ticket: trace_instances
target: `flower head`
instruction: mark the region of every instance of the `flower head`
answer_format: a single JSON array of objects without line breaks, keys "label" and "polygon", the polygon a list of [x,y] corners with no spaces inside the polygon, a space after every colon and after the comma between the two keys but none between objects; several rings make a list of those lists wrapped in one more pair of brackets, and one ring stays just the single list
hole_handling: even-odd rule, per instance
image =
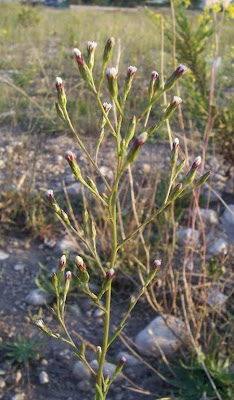
[{"label": "flower head", "polygon": [[174,150],[178,148],[179,146],[179,139],[177,138],[175,138],[173,142],[173,148]]},{"label": "flower head", "polygon": [[91,52],[95,50],[97,46],[97,42],[93,41],[88,41],[87,46],[88,53],[89,52]]},{"label": "flower head", "polygon": [[41,319],[40,319],[36,321],[36,326],[37,326],[42,329],[45,327],[44,321]]},{"label": "flower head", "polygon": [[71,271],[67,271],[65,274],[65,278],[66,280],[70,280],[72,275]]},{"label": "flower head", "polygon": [[115,274],[115,270],[113,268],[109,269],[106,273],[106,279],[109,280],[113,279],[113,278]]},{"label": "flower head", "polygon": [[57,77],[56,80],[56,86],[57,90],[61,89],[59,90],[63,89],[64,86],[63,81],[61,77]]},{"label": "flower head", "polygon": [[45,193],[46,198],[49,200],[53,200],[54,198],[54,194],[53,190],[47,190]]},{"label": "flower head", "polygon": [[199,156],[197,156],[194,160],[192,167],[193,168],[197,168],[201,163],[201,157]]},{"label": "flower head", "polygon": [[161,260],[155,259],[157,260],[154,260],[153,264],[154,268],[158,269],[159,267],[160,269],[161,264]]},{"label": "flower head", "polygon": [[59,266],[61,270],[64,270],[66,265],[66,256],[64,255],[62,255],[59,262]]},{"label": "flower head", "polygon": [[107,68],[106,70],[106,74],[107,78],[116,78],[117,76],[117,69],[114,67],[110,67],[112,68]]},{"label": "flower head", "polygon": [[81,268],[79,267],[84,267],[85,265],[83,260],[80,256],[76,256],[75,258],[75,262],[78,267]]},{"label": "flower head", "polygon": [[174,72],[174,75],[177,77],[182,77],[188,70],[188,68],[182,64],[180,64]]},{"label": "flower head", "polygon": [[108,113],[112,107],[112,104],[108,103],[109,102],[104,102],[103,105],[103,107],[106,113]]},{"label": "flower head", "polygon": [[172,105],[177,106],[182,102],[182,99],[181,98],[177,96],[173,96],[173,98],[171,102]]},{"label": "flower head", "polygon": [[127,70],[127,74],[129,78],[130,77],[134,76],[137,70],[138,69],[134,66],[129,66]]},{"label": "flower head", "polygon": [[151,74],[151,79],[154,81],[156,81],[159,76],[158,72],[156,71],[152,71]]},{"label": "flower head", "polygon": [[127,361],[127,359],[123,356],[122,356],[119,361],[119,362],[121,365],[125,365]]},{"label": "flower head", "polygon": [[78,64],[81,65],[84,63],[84,59],[81,52],[78,48],[74,48],[73,51],[74,56]]},{"label": "flower head", "polygon": [[70,162],[74,162],[76,158],[75,154],[73,152],[69,151],[67,151],[65,155],[65,159]]},{"label": "flower head", "polygon": [[137,147],[141,147],[144,144],[147,139],[148,135],[149,134],[146,131],[142,133],[136,138],[134,145]]}]

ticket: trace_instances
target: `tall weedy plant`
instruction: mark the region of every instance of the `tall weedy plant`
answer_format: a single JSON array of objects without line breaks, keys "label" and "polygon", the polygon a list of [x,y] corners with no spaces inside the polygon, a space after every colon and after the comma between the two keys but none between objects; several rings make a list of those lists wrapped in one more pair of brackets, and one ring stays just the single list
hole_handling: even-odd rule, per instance
[{"label": "tall weedy plant", "polygon": [[[86,229],[89,217],[86,208],[84,214],[84,230],[79,230],[73,226],[69,217],[56,201],[53,190],[46,191],[46,197],[52,208],[60,220],[71,230],[87,249],[87,259],[91,256],[95,261],[103,278],[102,285],[99,293],[93,293],[89,287],[90,275],[84,261],[78,254],[75,259],[76,274],[66,271],[66,256],[62,255],[57,272],[53,274],[53,283],[57,300],[52,312],[61,326],[64,334],[55,333],[49,329],[41,319],[37,323],[38,327],[46,334],[69,345],[77,356],[89,370],[95,379],[95,400],[105,400],[109,389],[112,383],[121,372],[127,360],[122,356],[112,376],[104,376],[103,369],[109,347],[123,329],[131,312],[149,284],[154,278],[161,265],[161,261],[157,259],[152,262],[152,268],[144,278],[144,283],[135,300],[129,303],[129,307],[114,333],[110,336],[111,297],[112,291],[112,282],[116,274],[116,261],[119,251],[136,235],[140,232],[167,208],[174,201],[191,192],[206,181],[210,177],[208,172],[195,181],[198,168],[201,163],[201,156],[196,157],[190,169],[184,177],[179,180],[181,172],[185,165],[185,160],[178,161],[179,141],[176,137],[172,143],[170,174],[168,178],[168,186],[162,204],[152,214],[148,219],[144,220],[124,239],[120,239],[118,223],[118,193],[119,183],[125,172],[134,163],[146,141],[168,120],[182,101],[180,97],[174,96],[162,116],[161,120],[152,126],[147,126],[151,109],[164,93],[171,89],[174,85],[187,71],[186,66],[180,65],[162,85],[158,73],[154,70],[149,81],[147,105],[139,117],[134,115],[130,118],[128,128],[123,132],[122,125],[126,115],[125,106],[138,68],[132,66],[128,67],[124,87],[120,94],[118,83],[118,72],[116,68],[108,66],[115,43],[114,37],[107,41],[103,54],[101,72],[99,78],[95,79],[93,72],[97,42],[87,42],[87,54],[85,58],[79,49],[74,49],[74,54],[81,76],[96,99],[101,117],[100,130],[97,142],[95,158],[93,158],[72,124],[67,107],[67,100],[63,82],[61,78],[56,78],[56,85],[58,100],[56,104],[57,114],[72,132],[79,146],[105,185],[105,193],[100,193],[96,184],[90,177],[84,177],[73,152],[68,151],[65,157],[76,179],[89,191],[96,197],[108,214],[112,232],[112,251],[108,271],[102,263],[101,256],[96,249],[96,228],[94,219],[90,220],[90,229]],[[75,342],[68,331],[65,320],[65,307],[71,281],[78,287],[91,299],[96,306],[104,311],[104,327],[102,345],[97,347],[97,366],[96,370],[92,367],[86,357],[86,349],[83,343],[79,347]],[[114,182],[110,184],[103,175],[98,166],[98,152],[104,137],[107,126],[115,142],[117,157]],[[101,98],[101,90],[106,75],[108,88],[113,103],[104,102]],[[112,119],[111,115],[111,109],[115,111]],[[143,132],[139,129],[143,122]],[[105,296],[105,306],[101,301]]]}]

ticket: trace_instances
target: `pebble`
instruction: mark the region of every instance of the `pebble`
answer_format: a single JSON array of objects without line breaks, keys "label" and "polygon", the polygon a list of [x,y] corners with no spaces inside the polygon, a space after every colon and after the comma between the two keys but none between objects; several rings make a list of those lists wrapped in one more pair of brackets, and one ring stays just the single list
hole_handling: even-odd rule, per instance
[{"label": "pebble", "polygon": [[15,374],[15,383],[18,384],[22,378],[22,374],[20,370],[18,370]]},{"label": "pebble", "polygon": [[185,244],[191,244],[195,245],[198,244],[199,240],[199,231],[191,228],[186,228],[188,229],[181,229],[177,231],[178,240],[178,244],[184,245]]},{"label": "pebble", "polygon": [[229,225],[234,225],[234,204],[230,204],[228,205],[230,209],[230,210],[226,208],[223,214],[222,218],[225,223]]},{"label": "pebble", "polygon": [[225,295],[217,289],[216,288],[212,288],[209,295],[208,299],[208,303],[211,307],[216,308],[220,308],[224,305],[228,298],[229,297]]},{"label": "pebble", "polygon": [[68,195],[75,196],[81,196],[82,198],[81,184],[79,182],[75,182],[77,183],[74,183],[66,187],[66,188]]},{"label": "pebble", "polygon": [[210,247],[208,247],[208,251],[209,255],[214,256],[218,256],[216,255],[222,254],[226,255],[228,251],[228,244],[226,240],[222,238],[220,238]]},{"label": "pebble", "polygon": [[[211,209],[200,209],[201,216],[203,220],[204,223],[207,224],[214,225],[218,225],[219,222],[217,212]],[[199,218],[197,215],[198,220],[199,222]]]},{"label": "pebble", "polygon": [[82,391],[86,392],[90,391],[90,382],[87,380],[83,380],[81,381],[77,384],[77,388]]},{"label": "pebble", "polygon": [[48,361],[49,360],[43,359],[41,361],[41,365],[46,366],[49,364]]},{"label": "pebble", "polygon": [[26,398],[26,397],[25,393],[17,393],[19,394],[15,394],[15,395],[11,397],[11,400],[25,400]]},{"label": "pebble", "polygon": [[10,255],[7,253],[1,250],[0,251],[0,261],[2,261],[8,258],[9,258]]},{"label": "pebble", "polygon": [[110,179],[111,180],[112,180],[114,175],[112,170],[108,167],[104,166],[101,166],[99,169],[103,176]]},{"label": "pebble", "polygon": [[17,271],[23,272],[25,267],[23,264],[19,263],[20,264],[16,264],[14,267],[14,270]]},{"label": "pebble", "polygon": [[56,252],[57,250],[60,254],[62,253],[63,255],[65,251],[72,252],[76,252],[77,250],[76,246],[75,245],[71,240],[69,236],[64,236],[62,239],[57,242],[56,247]]},{"label": "pebble", "polygon": [[43,384],[49,383],[49,377],[46,371],[41,371],[39,375],[39,381],[42,385]]},{"label": "pebble", "polygon": [[29,292],[25,299],[28,304],[35,306],[40,306],[45,305],[51,302],[53,298],[53,297],[51,294],[44,291],[38,288],[39,289],[34,289]]},{"label": "pebble", "polygon": [[3,389],[6,385],[6,384],[5,380],[1,377],[0,378],[0,388]]},{"label": "pebble", "polygon": [[81,361],[76,361],[73,367],[72,373],[76,378],[81,380],[85,379],[86,380],[90,379],[91,375],[90,371],[87,368]]},{"label": "pebble", "polygon": [[103,316],[105,313],[102,309],[98,308],[94,311],[94,313],[93,314],[95,318],[99,318]]}]

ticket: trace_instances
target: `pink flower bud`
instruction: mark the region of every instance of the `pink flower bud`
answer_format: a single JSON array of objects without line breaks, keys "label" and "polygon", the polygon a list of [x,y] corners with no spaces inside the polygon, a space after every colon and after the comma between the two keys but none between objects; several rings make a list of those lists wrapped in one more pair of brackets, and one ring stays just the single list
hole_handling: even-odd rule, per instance
[{"label": "pink flower bud", "polygon": [[88,52],[92,52],[96,49],[97,45],[97,42],[93,41],[89,41],[87,44],[87,48]]},{"label": "pink flower bud", "polygon": [[182,64],[180,64],[174,72],[173,74],[177,77],[182,77],[188,70],[188,68]]},{"label": "pink flower bud", "polygon": [[83,57],[81,52],[78,48],[74,48],[73,51],[74,56],[78,64],[79,65],[83,65],[84,63],[84,57]]},{"label": "pink flower bud", "polygon": [[154,259],[153,265],[155,269],[156,269],[160,268],[161,264],[161,260],[156,259],[155,261]]},{"label": "pink flower bud", "polygon": [[154,81],[156,81],[159,76],[158,72],[156,71],[152,71],[151,74],[151,79]]},{"label": "pink flower bud", "polygon": [[76,156],[70,151],[68,151],[65,155],[65,159],[70,162],[74,162],[76,158]]},{"label": "pink flower bud", "polygon": [[121,365],[125,365],[127,361],[127,359],[123,356],[122,356],[119,361],[119,362]]},{"label": "pink flower bud", "polygon": [[46,198],[50,201],[53,200],[54,200],[55,196],[54,198],[54,194],[53,190],[47,190],[45,193]]},{"label": "pink flower bud", "polygon": [[147,132],[144,132],[140,134],[136,139],[134,145],[136,147],[141,147],[145,142],[147,140],[148,134]]},{"label": "pink flower bud", "polygon": [[115,274],[115,272],[113,268],[112,268],[106,272],[106,279],[109,280],[113,279],[113,278]]},{"label": "pink flower bud", "polygon": [[104,102],[103,105],[103,107],[106,113],[108,113],[112,107],[112,105],[110,103],[106,102]]},{"label": "pink flower bud", "polygon": [[59,90],[63,90],[64,86],[63,81],[61,77],[57,77],[56,80],[56,89]]},{"label": "pink flower bud", "polygon": [[174,150],[178,148],[179,146],[179,139],[177,138],[175,138],[173,142],[173,148]]},{"label": "pink flower bud", "polygon": [[64,270],[66,265],[66,256],[65,255],[61,255],[63,256],[61,257],[59,262],[59,266],[61,270]]},{"label": "pink flower bud", "polygon": [[201,157],[199,156],[197,157],[196,157],[192,165],[192,168],[198,168],[201,163]]},{"label": "pink flower bud", "polygon": [[129,78],[130,77],[134,76],[137,70],[138,69],[134,66],[129,66],[127,70],[127,74]]},{"label": "pink flower bud", "polygon": [[66,280],[70,280],[72,275],[71,271],[67,271],[65,274],[65,278]]},{"label": "pink flower bud", "polygon": [[106,75],[108,79],[111,78],[116,78],[117,76],[117,69],[113,67],[109,68],[107,68],[106,71]]},{"label": "pink flower bud", "polygon": [[171,102],[172,105],[174,106],[178,106],[182,101],[182,99],[181,98],[177,96],[173,96],[173,98]]}]

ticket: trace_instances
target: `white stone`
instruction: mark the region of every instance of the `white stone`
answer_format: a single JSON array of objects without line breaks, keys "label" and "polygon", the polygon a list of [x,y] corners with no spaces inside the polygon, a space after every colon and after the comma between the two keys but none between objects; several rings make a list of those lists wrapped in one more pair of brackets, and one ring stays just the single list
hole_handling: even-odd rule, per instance
[{"label": "white stone", "polygon": [[41,371],[39,375],[39,381],[42,385],[43,384],[49,383],[49,377],[46,371]]},{"label": "white stone", "polygon": [[[112,378],[116,369],[116,365],[108,362],[105,362],[103,367],[103,371],[104,375],[105,376],[109,375],[110,377],[111,378]],[[92,360],[94,361],[91,361],[90,365],[94,370],[96,373],[98,370],[98,364],[97,360]],[[117,380],[121,380],[122,378],[121,374],[115,379]]]},{"label": "white stone", "polygon": [[11,400],[25,400],[26,398],[26,397],[25,393],[17,393],[19,394],[15,394],[15,395],[11,397]]},{"label": "white stone", "polygon": [[[213,225],[217,225],[219,223],[218,218],[217,212],[211,209],[200,209],[201,216],[205,224]],[[197,217],[199,223],[199,218],[197,215]]]},{"label": "white stone", "polygon": [[82,380],[77,384],[77,388],[82,391],[86,392],[90,391],[90,382],[87,380]]},{"label": "white stone", "polygon": [[213,256],[217,256],[218,254],[222,254],[226,255],[228,251],[228,244],[226,240],[222,238],[220,238],[210,247],[208,247],[208,253]]},{"label": "white stone", "polygon": [[77,249],[75,245],[71,240],[69,236],[64,236],[61,240],[57,242],[56,247],[56,251],[60,252],[61,254],[67,251],[69,252],[73,252],[77,251]]},{"label": "white stone", "polygon": [[[136,337],[135,342],[138,347],[139,351],[143,354],[150,355],[158,358],[161,354],[159,347],[165,355],[169,355],[174,352],[178,349],[181,343],[177,337],[181,337],[183,333],[184,329],[184,323],[180,320],[174,317],[165,315],[164,318],[160,316],[156,317],[146,328],[139,332]],[[166,323],[164,319],[165,317],[167,322]]]},{"label": "white stone", "polygon": [[9,258],[10,255],[5,252],[1,250],[0,251],[0,261],[2,261],[8,258]]},{"label": "white stone", "polygon": [[110,179],[113,179],[114,173],[113,175],[113,171],[109,168],[105,166],[101,166],[99,169],[103,176]]},{"label": "white stone", "polygon": [[216,308],[220,308],[224,305],[228,298],[229,297],[225,295],[216,288],[212,288],[208,297],[208,303],[211,307]]},{"label": "white stone", "polygon": [[73,367],[73,368],[72,372],[74,376],[78,379],[83,380],[89,380],[91,376],[91,374],[90,372],[84,364],[80,361],[76,361]]},{"label": "white stone", "polygon": [[198,244],[199,240],[199,231],[191,228],[186,228],[188,229],[181,229],[177,231],[178,239],[178,244],[185,245],[183,244],[194,245]]},{"label": "white stone", "polygon": [[104,311],[102,309],[98,308],[94,311],[94,313],[93,314],[95,318],[99,318],[103,316],[104,315]]},{"label": "white stone", "polygon": [[20,264],[16,264],[14,267],[14,270],[17,271],[24,271],[25,266],[23,264],[19,263]]},{"label": "white stone", "polygon": [[131,367],[136,365],[139,364],[140,361],[134,356],[127,352],[123,351],[122,351],[118,353],[116,361],[118,362],[122,357],[125,357],[126,359],[126,367]]},{"label": "white stone", "polygon": [[66,188],[68,195],[75,196],[82,196],[81,188],[81,184],[78,182],[76,182],[72,184],[66,187]]},{"label": "white stone", "polygon": [[26,297],[26,299],[25,299],[28,304],[36,306],[40,306],[45,305],[51,302],[53,297],[52,296],[51,294],[44,291],[38,288],[39,289],[34,289],[30,291],[28,295]]},{"label": "white stone", "polygon": [[15,383],[18,384],[22,378],[22,374],[20,370],[18,370],[15,375]]},{"label": "white stone", "polygon": [[6,384],[5,380],[1,377],[0,378],[0,389],[3,389],[6,385]]},{"label": "white stone", "polygon": [[223,214],[222,219],[225,224],[234,226],[234,204],[229,204],[228,207],[230,208],[232,212],[228,211],[230,210],[226,208]]}]

